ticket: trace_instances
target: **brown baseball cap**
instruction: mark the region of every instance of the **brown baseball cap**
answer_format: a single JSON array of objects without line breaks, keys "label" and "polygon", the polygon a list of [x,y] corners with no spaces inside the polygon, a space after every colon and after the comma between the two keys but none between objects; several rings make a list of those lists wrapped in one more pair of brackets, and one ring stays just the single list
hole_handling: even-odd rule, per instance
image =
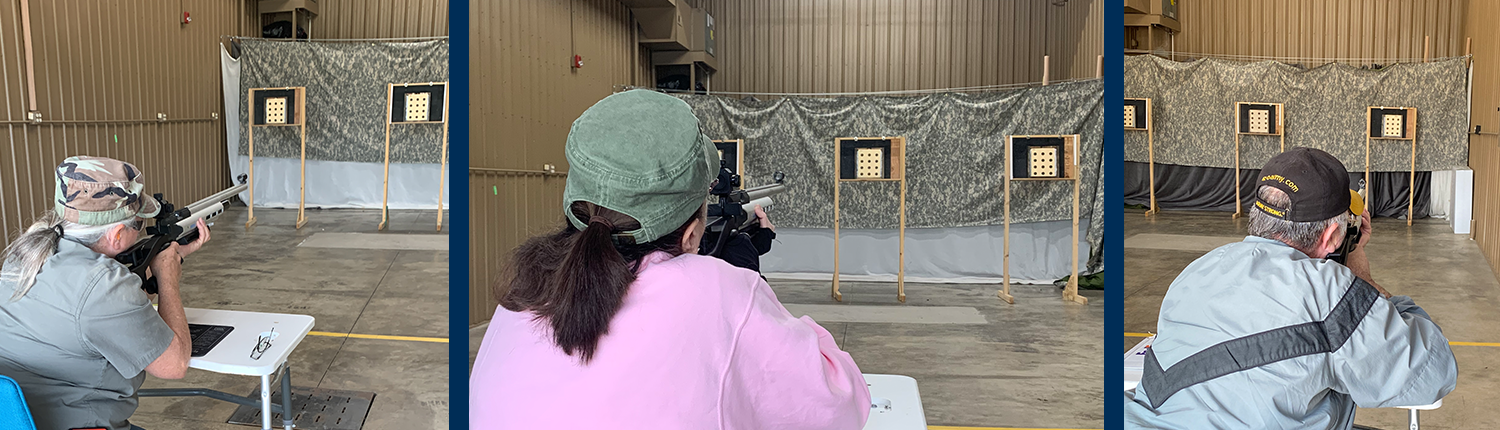
[{"label": "brown baseball cap", "polygon": [[55,212],[68,221],[88,225],[105,225],[130,219],[134,217],[149,218],[156,216],[160,209],[159,201],[143,192],[142,172],[132,164],[108,158],[85,156],[74,156],[66,159],[56,169]]}]

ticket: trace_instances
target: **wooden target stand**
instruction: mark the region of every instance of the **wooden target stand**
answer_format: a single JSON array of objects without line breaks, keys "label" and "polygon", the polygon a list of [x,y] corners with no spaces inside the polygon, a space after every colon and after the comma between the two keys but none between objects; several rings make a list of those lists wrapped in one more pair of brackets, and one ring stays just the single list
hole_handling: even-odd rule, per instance
[{"label": "wooden target stand", "polygon": [[[836,138],[834,150],[834,171],[835,175],[834,194],[834,265],[831,294],[834,300],[842,302],[842,295],[839,288],[840,258],[839,238],[840,234],[840,185],[845,182],[883,182],[894,181],[900,183],[899,212],[897,298],[902,304],[907,300],[904,291],[904,246],[906,185],[905,172],[905,137],[866,137],[862,138]],[[846,167],[843,157],[846,150],[855,156]]]},{"label": "wooden target stand", "polygon": [[1160,212],[1155,193],[1154,172],[1154,130],[1151,124],[1154,117],[1152,109],[1152,98],[1126,98],[1124,106],[1124,126],[1126,131],[1145,131],[1147,135],[1148,151],[1149,205],[1145,215],[1150,216]]},{"label": "wooden target stand", "polygon": [[[384,158],[384,171],[381,220],[377,230],[385,230],[389,227],[388,207],[390,155],[390,133],[392,125],[401,124],[419,125],[424,124],[441,124],[443,132],[441,154],[440,183],[438,195],[436,230],[441,232],[443,220],[442,194],[446,178],[446,165],[448,150],[448,82],[388,84],[387,95]],[[402,98],[399,107],[394,100],[398,90]]]},{"label": "wooden target stand", "polygon": [[[1071,278],[1064,289],[1063,300],[1087,305],[1087,298],[1077,294],[1079,269],[1078,263],[1079,247],[1080,182],[1078,175],[1078,157],[1077,142],[1080,135],[1017,135],[1007,137],[1005,154],[1004,191],[1004,280],[1003,289],[997,293],[998,297],[1010,304],[1014,304],[1014,298],[1010,293],[1010,235],[1011,181],[1071,181],[1073,185],[1073,198],[1071,248]],[[1020,140],[1028,162],[1022,169],[1016,171],[1014,163],[1017,140]]]},{"label": "wooden target stand", "polygon": [[254,148],[255,144],[254,131],[256,127],[296,126],[300,128],[301,164],[298,217],[295,227],[299,229],[307,223],[305,215],[305,200],[306,130],[305,87],[281,87],[277,88],[253,88],[248,91],[247,100],[250,123],[247,129],[249,170],[248,175],[249,193],[247,229],[257,222],[254,213]]},{"label": "wooden target stand", "polygon": [[1234,116],[1236,125],[1235,134],[1235,181],[1233,185],[1235,190],[1235,203],[1236,211],[1231,218],[1238,218],[1244,215],[1242,207],[1241,165],[1240,161],[1241,145],[1241,135],[1279,136],[1281,152],[1285,152],[1284,119],[1284,103],[1235,102]]},{"label": "wooden target stand", "polygon": [[[1365,180],[1367,193],[1372,195],[1373,183],[1371,179],[1371,142],[1378,139],[1383,140],[1409,140],[1411,148],[1409,194],[1407,217],[1407,225],[1412,226],[1415,183],[1415,163],[1417,111],[1415,107],[1394,107],[1372,106],[1367,109],[1367,119],[1368,131],[1366,135]],[[1367,194],[1366,201],[1370,201]]]}]

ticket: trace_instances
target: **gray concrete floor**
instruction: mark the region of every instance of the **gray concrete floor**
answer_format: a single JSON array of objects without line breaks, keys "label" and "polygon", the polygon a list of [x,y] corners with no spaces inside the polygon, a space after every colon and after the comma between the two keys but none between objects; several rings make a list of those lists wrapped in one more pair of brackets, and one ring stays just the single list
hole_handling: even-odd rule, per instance
[{"label": "gray concrete floor", "polygon": [[[842,303],[830,298],[830,282],[770,279],[770,284],[783,304],[827,304],[881,306],[959,306],[976,308],[989,322],[983,325],[949,324],[824,323],[843,350],[849,352],[864,373],[909,375],[917,380],[928,424],[939,426],[1049,428],[1103,428],[1103,370],[1100,365],[1104,308],[1114,305],[1105,301],[1101,291],[1083,291],[1089,305],[1065,304],[1057,287],[1011,285],[1017,304],[1009,305],[995,297],[998,285],[906,284],[907,304],[897,303],[894,283],[841,282]],[[485,325],[470,330],[470,366],[483,338]]]},{"label": "gray concrete floor", "polygon": [[[1374,279],[1394,295],[1409,295],[1433,317],[1450,341],[1500,342],[1500,312],[1500,285],[1476,244],[1465,235],[1454,235],[1444,219],[1420,219],[1409,227],[1404,220],[1377,217],[1368,251]],[[1421,413],[1423,429],[1500,428],[1500,412],[1495,411],[1492,399],[1500,389],[1500,379],[1490,370],[1500,366],[1500,346],[1452,346],[1460,369],[1458,388],[1445,399],[1442,409]],[[1125,247],[1124,252],[1124,333],[1154,333],[1161,303],[1166,290],[1180,271],[1204,252]],[[1194,235],[1212,238],[1246,235],[1246,221],[1222,212],[1188,212],[1172,211],[1153,217],[1145,217],[1142,210],[1129,210],[1123,214],[1125,239],[1144,233]],[[1406,411],[1402,409],[1360,409],[1355,420],[1360,425],[1387,429],[1406,428]],[[1126,350],[1142,339],[1128,336],[1123,340]]]},{"label": "gray concrete floor", "polygon": [[[247,209],[241,206],[232,208],[216,222],[211,242],[184,262],[182,294],[186,307],[313,315],[317,319],[313,331],[448,339],[449,333],[449,251],[299,248],[297,244],[317,232],[350,232],[375,233],[381,217],[378,210],[307,210],[309,224],[295,230],[296,210],[256,209],[257,225],[246,229]],[[373,392],[377,394],[363,429],[447,429],[449,421],[448,343],[350,338],[309,335],[290,356],[294,386]],[[181,398],[142,398],[132,423],[148,429],[246,429],[225,423],[237,405],[201,397]],[[245,396],[259,385],[258,378],[191,370],[183,380],[147,379],[143,388],[195,387],[212,389]],[[446,219],[443,232],[435,232],[437,211],[391,211],[391,225],[384,234],[448,234]]]}]

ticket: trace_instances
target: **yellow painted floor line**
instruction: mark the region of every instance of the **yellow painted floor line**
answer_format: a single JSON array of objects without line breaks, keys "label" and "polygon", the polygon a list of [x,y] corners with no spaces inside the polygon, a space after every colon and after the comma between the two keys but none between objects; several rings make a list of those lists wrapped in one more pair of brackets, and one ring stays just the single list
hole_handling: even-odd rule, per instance
[{"label": "yellow painted floor line", "polygon": [[448,343],[449,339],[445,338],[425,337],[399,336],[340,333],[311,331],[307,334],[315,336],[336,337],[352,338],[371,339],[386,340],[409,341],[443,343]]},{"label": "yellow painted floor line", "polygon": [[[1500,347],[1500,343],[1494,342],[1476,342],[1454,341],[1450,341],[1449,344],[1453,346],[1471,346],[1494,347]],[[1129,337],[1144,338],[1153,335],[1149,333],[1140,333],[1126,332],[1123,337]]]},{"label": "yellow painted floor line", "polygon": [[1500,343],[1486,342],[1472,342],[1450,341],[1448,344],[1458,346],[1477,346],[1496,347],[1500,347]]},{"label": "yellow painted floor line", "polygon": [[928,430],[1099,430],[1097,429],[1067,429],[1045,428],[1022,428],[1000,427],[970,427],[948,426],[928,426]]}]

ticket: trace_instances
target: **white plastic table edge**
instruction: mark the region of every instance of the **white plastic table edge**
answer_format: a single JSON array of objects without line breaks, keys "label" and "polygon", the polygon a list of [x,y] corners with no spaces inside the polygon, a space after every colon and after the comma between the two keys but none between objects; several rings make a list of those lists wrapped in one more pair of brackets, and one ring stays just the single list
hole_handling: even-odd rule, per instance
[{"label": "white plastic table edge", "polygon": [[[273,373],[288,360],[290,355],[311,330],[315,323],[315,317],[305,315],[270,313],[192,308],[184,308],[188,323],[199,324],[226,325],[235,327],[224,340],[203,357],[192,357],[188,367],[223,374],[254,376],[265,376]],[[276,328],[277,336],[260,360],[251,360],[249,355],[260,333],[269,331],[272,327]]]},{"label": "white plastic table edge", "polygon": [[[916,380],[910,376],[886,374],[862,374],[867,386],[874,387],[872,380],[877,383],[881,383],[881,388],[888,388],[894,385],[910,386],[910,393],[901,391],[902,387],[897,388],[897,394],[910,394],[909,398],[882,397],[876,395],[875,390],[871,390],[871,402],[877,402],[883,399],[887,401],[899,401],[904,403],[892,408],[901,408],[901,413],[888,417],[893,420],[909,417],[913,422],[920,421],[919,425],[915,425],[911,430],[926,430],[925,410],[921,400],[920,390]],[[888,429],[884,424],[903,424],[900,422],[876,421],[878,411],[873,410],[876,405],[872,404],[870,414],[864,428],[868,430],[877,429],[881,430]],[[904,401],[911,401],[916,405],[905,405]],[[870,427],[873,425],[881,427]]]}]

